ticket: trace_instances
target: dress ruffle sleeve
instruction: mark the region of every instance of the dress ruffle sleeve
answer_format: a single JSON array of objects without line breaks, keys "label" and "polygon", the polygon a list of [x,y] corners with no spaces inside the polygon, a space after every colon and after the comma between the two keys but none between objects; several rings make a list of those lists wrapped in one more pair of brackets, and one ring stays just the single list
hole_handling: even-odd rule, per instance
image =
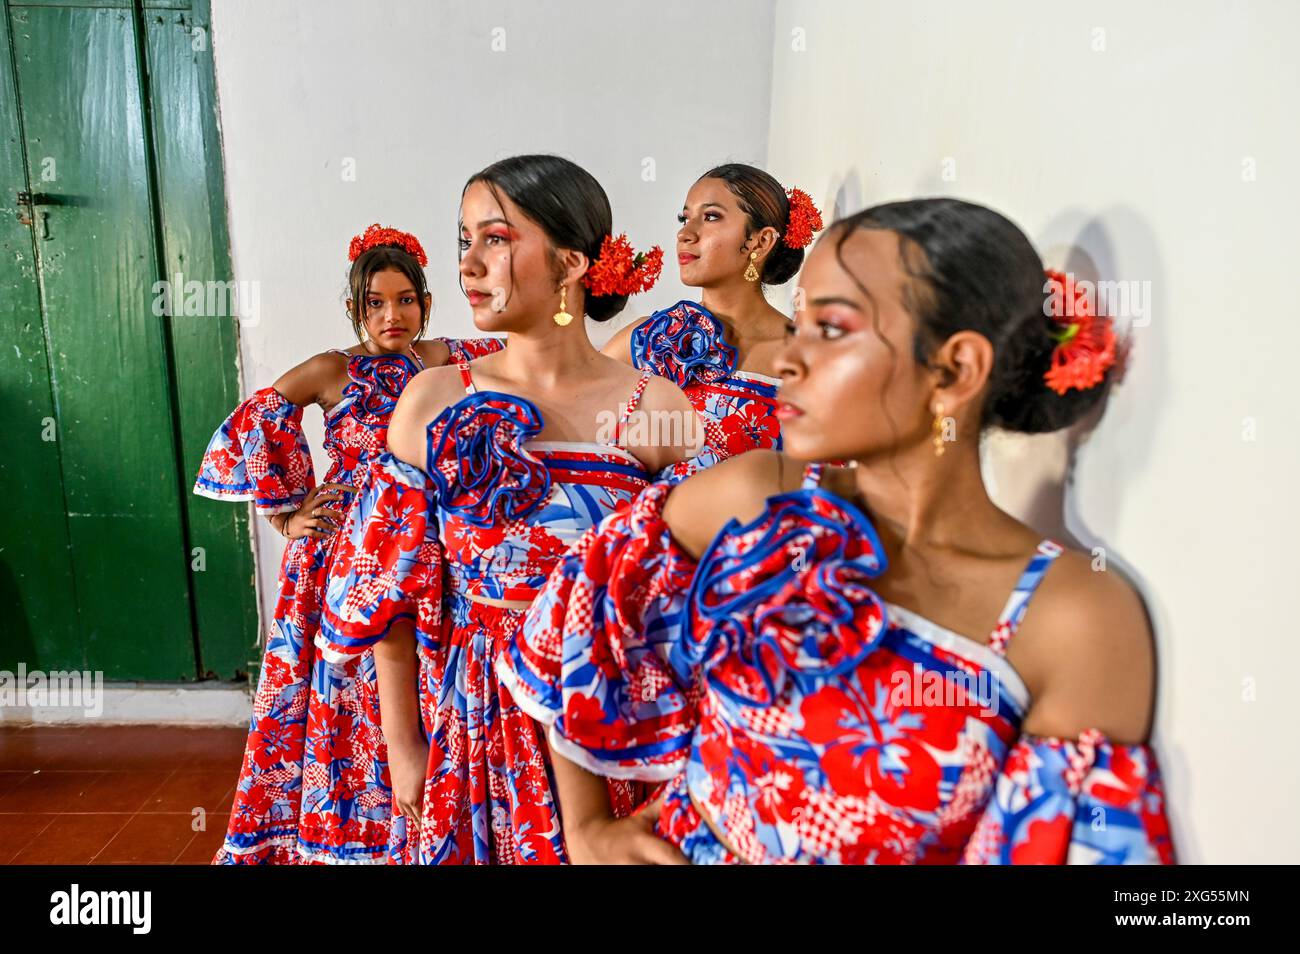
[{"label": "dress ruffle sleeve", "polygon": [[258,391],[239,405],[215,432],[205,452],[193,490],[195,494],[220,500],[253,501],[259,514],[270,515],[297,509],[315,484],[310,449],[301,426],[302,408],[288,401],[271,386]]},{"label": "dress ruffle sleeve", "polygon": [[316,644],[326,659],[337,663],[374,645],[400,620],[413,621],[420,643],[428,648],[437,637],[441,620],[441,547],[438,539],[434,487],[424,471],[385,453],[371,463],[365,489],[357,495],[347,515],[329,570]]},{"label": "dress ruffle sleeve", "polygon": [[559,563],[528,612],[522,631],[498,658],[498,674],[520,707],[549,728],[549,741],[557,753],[605,777],[653,781],[668,778],[681,769],[689,753],[699,689],[698,666],[675,668],[673,646],[681,642],[681,611],[696,563],[675,544],[661,514],[671,486],[653,483],[630,504],[587,532]]},{"label": "dress ruffle sleeve", "polygon": [[722,323],[699,304],[683,299],[668,308],[656,312],[634,329],[629,343],[633,366],[639,369],[650,367],[658,375],[673,381],[683,389],[692,384],[712,384],[725,379],[735,371],[738,351],[726,340]]},{"label": "dress ruffle sleeve", "polygon": [[1115,745],[1097,730],[1088,730],[1078,740],[1025,736],[1014,746],[996,782],[994,792],[967,845],[962,864],[1172,864],[1176,861],[1166,812],[1164,788],[1154,752],[1146,745]]},{"label": "dress ruffle sleeve", "polygon": [[505,347],[505,339],[488,337],[465,339],[458,339],[441,337],[437,340],[442,341],[448,348],[450,353],[449,364],[456,364],[473,360],[501,350]]}]

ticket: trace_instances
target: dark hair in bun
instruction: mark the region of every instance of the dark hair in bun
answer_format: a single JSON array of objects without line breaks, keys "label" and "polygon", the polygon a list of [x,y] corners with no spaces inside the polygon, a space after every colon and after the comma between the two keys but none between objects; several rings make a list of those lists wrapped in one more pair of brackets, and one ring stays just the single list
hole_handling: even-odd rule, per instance
[{"label": "dark hair in bun", "polygon": [[[763,170],[746,164],[730,163],[714,167],[699,178],[715,178],[725,181],[748,218],[747,236],[770,226],[783,236],[788,224],[790,208],[786,191],[776,179]],[[760,277],[761,283],[772,285],[786,283],[798,273],[804,258],[804,248],[791,248],[779,239],[764,261]]]},{"label": "dark hair in bun", "polygon": [[[531,219],[540,226],[557,249],[573,249],[584,253],[592,263],[598,258],[604,238],[612,232],[612,213],[607,194],[595,178],[576,163],[559,156],[537,154],[510,157],[494,163],[469,178],[462,193],[476,182],[483,182],[494,190],[499,189]],[[622,311],[628,300],[624,295],[595,296],[586,291],[584,313],[595,321],[606,321]]]},{"label": "dark hair in bun", "polygon": [[885,229],[900,235],[900,255],[905,271],[913,278],[908,307],[919,324],[913,352],[917,362],[928,365],[936,348],[958,331],[974,330],[993,344],[994,359],[981,416],[981,423],[1023,433],[1052,432],[1075,423],[1102,400],[1113,377],[1113,366],[1101,384],[1085,390],[1069,389],[1063,396],[1050,389],[1044,380],[1056,345],[1045,304],[1048,297],[1043,262],[1021,229],[1000,213],[976,204],[950,198],[931,198],[881,204],[837,222],[836,252],[843,266],[841,251],[845,241],[856,229]]}]

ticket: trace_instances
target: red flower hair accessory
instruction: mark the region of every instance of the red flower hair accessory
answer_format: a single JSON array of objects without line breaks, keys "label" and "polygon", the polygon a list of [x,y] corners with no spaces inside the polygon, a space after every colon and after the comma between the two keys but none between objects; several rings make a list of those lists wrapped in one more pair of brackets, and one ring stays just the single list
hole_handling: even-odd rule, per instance
[{"label": "red flower hair accessory", "polygon": [[813,234],[823,229],[823,222],[821,214],[807,193],[797,188],[787,189],[789,200],[789,218],[783,238],[784,243],[791,248],[800,249],[806,248],[813,241]]},{"label": "red flower hair accessory", "polygon": [[1051,269],[1045,271],[1046,279],[1044,290],[1049,295],[1044,309],[1052,323],[1051,335],[1057,343],[1051,355],[1051,366],[1043,377],[1048,386],[1059,395],[1063,395],[1070,389],[1087,390],[1102,382],[1108,370],[1116,361],[1117,339],[1110,316],[1098,316],[1084,291],[1078,288],[1071,276]]},{"label": "red flower hair accessory", "polygon": [[593,296],[619,295],[626,296],[650,290],[657,281],[662,270],[663,252],[659,246],[655,246],[647,253],[637,253],[624,233],[616,236],[608,235],[604,238],[597,258],[591,263],[582,283]]},{"label": "red flower hair accessory", "polygon": [[427,255],[417,238],[412,234],[395,229],[381,226],[375,223],[366,228],[364,232],[352,238],[349,245],[348,256],[349,261],[353,262],[363,253],[374,247],[389,246],[400,248],[413,256],[422,268],[427,266]]}]

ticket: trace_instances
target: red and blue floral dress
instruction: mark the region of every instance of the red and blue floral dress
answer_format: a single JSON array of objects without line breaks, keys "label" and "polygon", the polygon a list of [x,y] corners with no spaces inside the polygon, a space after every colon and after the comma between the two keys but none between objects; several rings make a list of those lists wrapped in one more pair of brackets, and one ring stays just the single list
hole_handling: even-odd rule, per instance
[{"label": "red and blue floral dress", "polygon": [[629,343],[633,367],[649,370],[679,385],[705,423],[705,451],[685,470],[677,469],[678,479],[705,466],[752,449],[781,449],[780,424],[775,412],[779,378],[737,370],[737,350],[725,339],[723,324],[702,305],[684,300],[649,316],[634,329]]},{"label": "red and blue floral dress", "polygon": [[[647,470],[617,440],[649,380],[647,371],[625,405],[613,443],[536,441],[544,425],[539,410],[528,400],[496,391],[477,391],[467,364],[460,367],[467,394],[429,424],[425,467],[414,467],[386,453],[374,463],[369,487],[353,510],[327,585],[326,608],[318,640],[324,657],[342,661],[374,645],[399,620],[414,623],[420,660],[419,693],[422,729],[430,744],[419,834],[394,821],[393,860],[426,864],[489,863],[563,863],[566,856],[545,744],[538,727],[497,680],[495,660],[521,627],[525,611],[480,600],[533,600],[564,553],[589,529],[632,500],[648,483]],[[630,811],[631,785],[613,786],[612,797]]]},{"label": "red and blue floral dress", "polygon": [[1004,656],[1036,588],[1061,548],[1046,540],[1030,561],[986,645],[877,598],[871,581],[885,569],[885,555],[873,527],[857,507],[817,486],[821,467],[813,465],[801,490],[770,497],[765,512],[746,525],[731,520],[697,562],[677,546],[661,514],[670,486],[652,485],[627,508],[586,535],[557,568],[498,663],[500,681],[521,708],[546,725],[554,751],[601,776],[665,783],[656,831],[695,863],[994,864],[1017,863],[1173,863],[1173,852],[1158,765],[1148,746],[1114,744],[1094,730],[1074,740],[1028,736],[1020,729],[1031,702],[1026,687]]},{"label": "red and blue floral dress", "polygon": [[[372,657],[363,654],[340,666],[323,660],[314,651],[326,570],[341,535],[338,529],[326,538],[303,537],[289,541],[282,557],[274,615],[266,643],[244,757],[226,838],[213,863],[368,863],[386,861],[391,800]],[[204,456],[193,492],[216,499],[254,502],[258,514],[269,515],[297,509],[315,484],[310,449],[301,427],[302,409],[268,386],[241,403],[215,433]],[[331,462],[325,481],[357,485],[367,476],[369,462],[385,449],[388,422],[401,390],[421,368],[418,355],[352,355],[340,351],[348,360],[343,400],[325,416],[325,448]],[[456,361],[498,350],[505,343],[496,339],[444,340]]]}]

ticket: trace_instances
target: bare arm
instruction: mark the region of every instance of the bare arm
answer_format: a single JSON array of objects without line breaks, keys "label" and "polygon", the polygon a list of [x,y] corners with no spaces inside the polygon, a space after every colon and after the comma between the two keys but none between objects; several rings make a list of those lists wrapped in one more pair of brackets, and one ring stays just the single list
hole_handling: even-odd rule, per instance
[{"label": "bare arm", "polygon": [[303,362],[279,377],[273,385],[274,389],[288,401],[301,407],[324,402],[328,394],[340,391],[346,380],[346,359],[339,355],[331,353],[321,353]]},{"label": "bare arm", "polygon": [[773,450],[753,450],[723,461],[686,479],[672,490],[665,503],[663,514],[675,541],[696,560],[705,551],[726,523],[734,518],[746,523],[762,512],[769,496],[798,488],[805,464]]},{"label": "bare arm", "polygon": [[699,454],[705,443],[704,423],[687,397],[674,382],[652,375],[636,409],[629,418],[627,431],[628,449],[653,473]]},{"label": "bare arm", "polygon": [[419,822],[429,746],[421,730],[418,693],[419,670],[413,625],[408,622],[396,624],[385,637],[376,644],[374,651],[383,734],[388,748],[394,802],[399,814]]},{"label": "bare arm", "polygon": [[611,812],[605,780],[585,770],[552,750],[553,767],[564,826],[565,844],[573,864],[688,864],[687,860],[674,846],[655,835],[653,830],[663,799],[656,800],[628,819],[615,820]]},{"label": "bare arm", "polygon": [[1026,734],[1073,739],[1089,728],[1099,729],[1115,744],[1143,744],[1150,734],[1155,694],[1155,654],[1151,629],[1143,602],[1133,587],[1114,569],[1094,570],[1087,555],[1067,551],[1048,572],[1008,652],[1009,660],[1024,674],[1033,698],[1024,728]]},{"label": "bare arm", "polygon": [[[269,516],[268,521],[277,532],[291,540],[305,536],[320,538],[328,537],[341,523],[344,514],[335,506],[344,499],[343,495],[353,488],[337,484],[321,484],[310,492],[298,510]],[[330,353],[321,353],[300,364],[279,377],[273,385],[274,389],[289,402],[300,407],[323,402],[327,393],[342,388],[341,380],[346,380],[346,361],[341,356]]]}]

